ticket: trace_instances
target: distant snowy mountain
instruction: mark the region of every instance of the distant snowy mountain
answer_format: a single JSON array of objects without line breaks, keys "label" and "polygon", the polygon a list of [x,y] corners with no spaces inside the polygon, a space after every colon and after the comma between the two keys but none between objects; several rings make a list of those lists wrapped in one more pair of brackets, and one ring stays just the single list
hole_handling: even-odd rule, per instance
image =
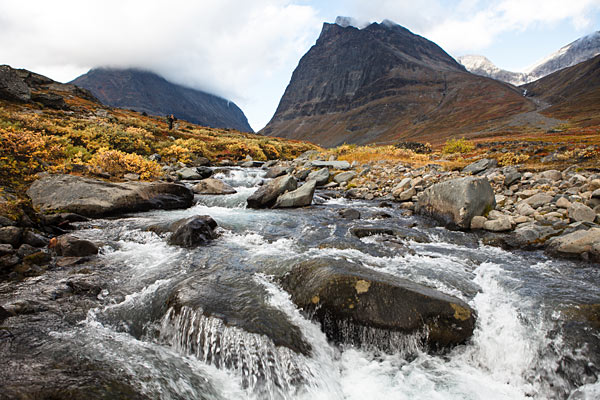
[{"label": "distant snowy mountain", "polygon": [[510,83],[516,86],[518,86],[529,82],[525,73],[507,71],[499,68],[488,59],[486,57],[479,55],[468,55],[466,56],[458,57],[457,61],[463,65],[468,71],[477,75],[489,77],[498,80]]},{"label": "distant snowy mountain", "polygon": [[476,55],[470,55],[456,58],[466,69],[475,74],[507,82],[517,86],[534,81],[557,71],[577,64],[590,59],[600,54],[600,31],[599,31],[583,37],[565,46],[527,69],[523,72],[513,72],[501,69],[496,66],[484,56]]},{"label": "distant snowy mountain", "polygon": [[592,58],[600,53],[600,30],[591,34],[578,39],[560,49],[534,65],[525,70],[529,78],[529,82],[533,81],[550,74],[561,69],[572,66]]}]

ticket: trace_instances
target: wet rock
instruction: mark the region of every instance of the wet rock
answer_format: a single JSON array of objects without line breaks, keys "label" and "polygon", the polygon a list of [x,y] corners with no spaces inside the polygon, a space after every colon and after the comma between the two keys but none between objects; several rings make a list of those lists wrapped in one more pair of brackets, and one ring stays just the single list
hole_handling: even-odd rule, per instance
[{"label": "wet rock", "polygon": [[70,267],[81,264],[89,260],[89,258],[87,257],[59,257],[56,261],[56,265],[59,267]]},{"label": "wet rock", "polygon": [[312,180],[316,181],[316,186],[321,186],[326,185],[328,181],[330,176],[330,173],[328,168],[321,168],[321,169],[311,172],[306,179],[308,180]]},{"label": "wet rock", "polygon": [[600,228],[592,228],[588,230],[578,230],[574,232],[551,239],[548,243],[547,251],[551,254],[562,256],[573,257],[581,256],[585,257],[586,255],[596,261],[600,261]]},{"label": "wet rock", "polygon": [[93,279],[81,278],[79,279],[72,279],[66,282],[68,287],[72,290],[73,294],[81,295],[85,295],[95,297],[102,291],[102,287],[96,283]]},{"label": "wet rock", "polygon": [[8,254],[1,257],[0,258],[0,271],[4,271],[9,269],[19,264],[21,260],[19,258],[16,254]]},{"label": "wet rock", "polygon": [[416,210],[418,213],[433,216],[448,225],[466,229],[470,227],[471,219],[477,215],[482,215],[495,207],[495,198],[493,190],[488,180],[484,178],[466,177],[449,180],[435,184],[425,190],[419,194]]},{"label": "wet rock", "polygon": [[67,211],[89,217],[100,217],[130,212],[143,211],[154,209],[167,209],[186,208],[191,206],[193,202],[193,191],[182,185],[163,182],[127,182],[113,183],[100,180],[69,175],[48,175],[34,182],[27,192],[34,205],[44,211]]},{"label": "wet rock", "polygon": [[475,175],[488,169],[493,168],[497,166],[497,161],[494,159],[488,159],[484,158],[466,166],[462,171],[463,173],[467,174],[471,174]]},{"label": "wet rock", "polygon": [[316,185],[316,181],[310,180],[295,190],[285,193],[278,197],[277,201],[273,207],[276,208],[289,208],[310,206],[312,202],[315,191]]},{"label": "wet rock", "polygon": [[280,160],[269,160],[264,163],[261,168],[264,170],[266,170],[277,165],[279,161]]},{"label": "wet rock", "polygon": [[52,259],[51,255],[46,251],[42,250],[42,251],[36,249],[37,251],[30,254],[24,257],[23,260],[24,263],[30,265],[42,265],[50,262]]},{"label": "wet rock", "polygon": [[0,324],[6,319],[12,316],[12,314],[10,313],[2,307],[0,305]]},{"label": "wet rock", "polygon": [[34,232],[28,230],[24,233],[23,238],[23,242],[29,245],[40,248],[40,247],[44,247],[48,245],[49,241],[47,238],[41,235]]},{"label": "wet rock", "polygon": [[37,252],[39,250],[38,249],[30,245],[27,244],[23,244],[17,249],[16,254],[21,258],[25,258],[25,257]]},{"label": "wet rock", "polygon": [[297,187],[297,181],[290,175],[285,175],[274,179],[266,183],[254,192],[247,200],[247,204],[249,208],[267,208],[273,206],[277,200],[277,198],[287,191],[294,191]]},{"label": "wet rock", "polygon": [[596,218],[596,212],[589,207],[581,203],[575,202],[568,208],[568,215],[571,220],[578,222],[593,222]]},{"label": "wet rock", "polygon": [[346,161],[329,161],[313,160],[315,161],[311,161],[311,166],[321,168],[325,167],[334,169],[345,170],[350,169],[351,165]]},{"label": "wet rock", "polygon": [[18,247],[22,240],[23,230],[22,228],[11,226],[7,226],[9,227],[4,227],[0,228],[0,243],[9,244],[14,247]]},{"label": "wet rock", "polygon": [[388,213],[381,211],[373,213],[368,217],[371,219],[385,219],[392,218],[392,215]]},{"label": "wet rock", "polygon": [[196,184],[193,188],[194,193],[198,194],[209,195],[226,195],[238,193],[235,189],[229,185],[218,179],[211,178],[207,178],[202,180]]},{"label": "wet rock", "polygon": [[[190,319],[196,314],[195,321],[200,322],[200,318],[213,318],[222,322],[222,324],[212,324],[221,333],[230,327],[240,328],[248,332],[266,336],[277,346],[284,346],[295,352],[309,356],[312,349],[310,344],[306,342],[299,328],[290,322],[286,314],[270,305],[266,299],[269,297],[264,287],[256,282],[250,275],[241,271],[223,270],[217,270],[208,272],[201,271],[177,285],[168,299],[168,306],[173,308],[175,316],[191,312]],[[239,358],[242,354],[222,354],[228,350],[226,346],[219,348],[218,337],[213,337],[205,343],[209,346],[218,346],[207,351],[214,351],[215,355],[232,356],[232,362]],[[209,327],[194,326],[194,331],[190,332],[194,339],[206,338],[211,336],[213,332],[203,331]]]},{"label": "wet rock", "polygon": [[203,216],[195,216],[175,222],[170,228],[173,229],[173,233],[169,239],[169,244],[189,248],[195,247],[206,244],[210,241],[216,239],[218,236],[215,231],[217,224],[210,216],[205,215]]},{"label": "wet rock", "polygon": [[558,234],[561,231],[549,226],[530,223],[516,228],[510,237],[506,238],[505,241],[509,247],[516,248],[521,248],[525,249],[530,248],[536,248],[543,247],[546,241],[550,238]]},{"label": "wet rock", "polygon": [[551,203],[553,199],[553,196],[543,193],[537,193],[528,198],[522,201],[525,203],[528,204],[533,208],[536,209],[547,204]]},{"label": "wet rock", "polygon": [[346,183],[347,183],[353,179],[357,175],[355,172],[351,171],[346,171],[348,172],[343,172],[338,174],[334,176],[333,181],[339,184]]},{"label": "wet rock", "polygon": [[355,209],[350,208],[346,208],[338,211],[338,215],[343,218],[348,219],[360,219],[361,215],[359,211]]},{"label": "wet rock", "polygon": [[[417,334],[428,331],[424,339],[431,348],[439,349],[458,344],[463,343],[471,337],[475,323],[475,312],[463,301],[418,284],[362,267],[344,260],[328,259],[313,259],[295,265],[289,274],[283,277],[282,285],[291,295],[292,301],[299,307],[320,322],[323,330],[330,340],[362,346],[375,346],[382,345],[383,350],[389,350],[385,344],[373,336],[384,336],[392,332],[407,334]],[[361,335],[368,329],[372,335]]]},{"label": "wet rock", "polygon": [[98,254],[98,247],[92,242],[88,240],[82,239],[72,235],[62,235],[54,241],[50,243],[51,248],[53,248],[57,254],[57,255],[71,257],[83,257]]},{"label": "wet rock", "polygon": [[265,175],[265,178],[270,179],[285,175],[288,172],[286,167],[280,166],[275,166],[277,167],[270,168]]},{"label": "wet rock", "polygon": [[350,233],[359,238],[377,235],[388,235],[392,236],[395,235],[395,231],[393,229],[376,227],[354,227],[350,229]]}]

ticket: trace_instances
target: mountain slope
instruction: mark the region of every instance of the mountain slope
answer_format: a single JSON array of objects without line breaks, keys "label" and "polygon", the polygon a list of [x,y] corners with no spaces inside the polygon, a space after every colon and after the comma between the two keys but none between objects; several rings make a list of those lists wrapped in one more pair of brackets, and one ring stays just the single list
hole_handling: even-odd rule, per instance
[{"label": "mountain slope", "polygon": [[527,69],[523,72],[513,72],[501,69],[496,66],[489,60],[485,57],[480,55],[471,55],[458,57],[457,59],[466,69],[472,73],[510,83],[517,86],[532,82],[559,70],[569,67],[590,59],[600,54],[600,31],[599,31],[583,37],[563,47]]},{"label": "mountain slope", "polygon": [[591,59],[570,67],[563,69],[524,86],[529,96],[537,97],[553,105],[544,112],[550,115],[560,118],[576,119],[585,122],[585,125],[594,124],[600,124],[600,55]]},{"label": "mountain slope", "polygon": [[94,69],[70,82],[89,90],[103,103],[114,107],[127,108],[155,115],[162,115],[173,114],[178,118],[209,127],[235,129],[247,132],[252,132],[244,113],[232,102],[210,94],[171,83],[159,76],[151,72],[132,69],[115,69],[99,68]]},{"label": "mountain slope", "polygon": [[434,43],[388,21],[379,24],[373,23],[362,29],[325,23],[316,44],[302,57],[271,121],[261,132],[267,135],[306,140],[326,146],[333,146],[343,143],[386,143],[405,139],[439,141],[451,135],[467,135],[488,128],[490,122],[516,113],[533,110],[535,106],[515,89],[496,81],[471,74]]}]

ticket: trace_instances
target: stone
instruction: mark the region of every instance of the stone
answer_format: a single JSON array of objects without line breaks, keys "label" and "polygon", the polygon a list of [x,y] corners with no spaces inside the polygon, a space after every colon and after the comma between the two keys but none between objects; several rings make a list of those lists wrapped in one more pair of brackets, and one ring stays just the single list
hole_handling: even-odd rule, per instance
[{"label": "stone", "polygon": [[22,240],[23,233],[23,229],[18,227],[12,226],[5,227],[0,227],[0,243],[9,244],[16,248],[19,247]]},{"label": "stone", "polygon": [[206,244],[210,241],[216,239],[217,235],[215,231],[217,224],[210,216],[204,215],[199,215],[175,222],[171,227],[173,232],[168,241],[169,244],[187,248],[191,248]]},{"label": "stone", "polygon": [[183,185],[163,182],[124,182],[116,183],[70,175],[49,175],[34,182],[27,192],[34,206],[43,212],[64,211],[75,213],[88,217],[100,217],[116,215],[124,213],[157,209],[166,209],[189,208],[193,203],[193,192]]},{"label": "stone", "polygon": [[535,194],[534,194],[530,197],[524,200],[525,203],[530,205],[532,208],[536,209],[547,204],[551,203],[554,197],[544,193],[537,193]]},{"label": "stone", "polygon": [[310,166],[321,168],[326,167],[334,169],[343,170],[345,170],[350,169],[351,165],[346,161],[330,161],[314,160],[310,162]]},{"label": "stone", "polygon": [[45,237],[29,230],[27,230],[23,235],[23,242],[27,244],[38,248],[47,246],[49,242],[49,240]]},{"label": "stone", "polygon": [[403,191],[399,193],[394,193],[396,200],[402,202],[411,200],[413,196],[415,196],[417,193],[415,189],[416,188],[410,188],[408,189]]},{"label": "stone", "polygon": [[206,167],[210,166],[210,161],[208,158],[201,156],[194,158],[191,163],[193,166],[200,167]]},{"label": "stone", "polygon": [[[0,214],[0,227],[12,226],[16,226],[17,225],[16,221],[14,221],[4,216],[1,216]],[[0,197],[0,203],[2,203],[2,199]]]},{"label": "stone", "polygon": [[483,215],[495,208],[495,197],[494,192],[487,178],[465,177],[463,178],[458,178],[434,184],[419,194],[416,209],[418,213],[432,216],[447,225],[453,226],[464,229],[469,229],[472,218],[477,215]]},{"label": "stone", "polygon": [[212,178],[207,178],[202,180],[193,186],[193,192],[197,194],[206,195],[226,195],[238,193],[235,189],[229,185],[218,179]]},{"label": "stone", "polygon": [[357,175],[356,173],[352,171],[347,171],[349,172],[343,172],[338,174],[334,176],[333,181],[339,184],[346,183],[347,183],[353,179]]},{"label": "stone", "polygon": [[[339,343],[347,343],[358,346],[363,345],[361,332],[383,337],[388,337],[395,332],[401,335],[428,332],[423,338],[429,347],[435,350],[463,343],[471,337],[475,323],[475,312],[462,300],[442,293],[428,287],[357,265],[348,261],[339,259],[312,259],[295,265],[287,275],[281,279],[282,287],[290,293],[292,301],[305,312],[320,323],[322,329],[330,340]],[[391,349],[385,347],[389,341],[371,340],[368,344],[376,343],[383,351]]]},{"label": "stone", "polygon": [[600,254],[596,254],[596,250],[600,243],[600,228],[592,228],[588,230],[580,230],[564,235],[553,238],[549,241],[547,251],[551,254],[570,257],[577,256],[581,256],[586,253],[592,256],[595,261],[600,261]]},{"label": "stone", "polygon": [[211,176],[213,172],[211,168],[205,167],[185,167],[177,171],[177,174],[181,180],[196,180],[205,179]]},{"label": "stone", "polygon": [[511,230],[513,227],[513,222],[511,218],[507,216],[504,216],[497,219],[491,220],[486,221],[483,226],[483,229],[494,232],[501,232]]},{"label": "stone", "polygon": [[98,254],[98,247],[91,241],[79,238],[68,233],[67,235],[63,235],[51,241],[49,247],[53,249],[59,256],[74,257],[83,257]]},{"label": "stone", "polygon": [[522,175],[516,168],[512,167],[506,167],[503,172],[504,176],[504,182],[503,182],[505,186],[509,187],[521,179]]},{"label": "stone", "polygon": [[297,187],[297,182],[293,176],[289,175],[285,175],[267,182],[253,193],[247,200],[247,206],[250,208],[268,208],[274,205],[279,197],[287,191],[294,191]]},{"label": "stone", "polygon": [[399,184],[395,186],[392,190],[392,194],[394,194],[394,196],[396,192],[400,193],[407,189],[406,188],[410,187],[410,186],[412,179],[407,177],[407,178],[402,179]]},{"label": "stone", "polygon": [[522,202],[517,205],[516,210],[517,213],[522,216],[530,216],[534,214],[535,212],[534,208],[529,205],[529,204],[525,202]]},{"label": "stone", "polygon": [[0,244],[0,256],[3,256],[7,254],[10,254],[14,253],[14,249],[12,245],[8,244]]},{"label": "stone", "polygon": [[286,174],[287,172],[287,168],[281,166],[277,166],[269,169],[265,175],[265,179],[270,179],[278,177]]},{"label": "stone", "polygon": [[19,264],[21,260],[20,259],[16,254],[8,254],[1,257],[0,258],[0,271],[7,270]]},{"label": "stone", "polygon": [[123,177],[125,180],[136,181],[140,180],[140,176],[139,174],[131,173],[125,173]]},{"label": "stone", "polygon": [[484,227],[484,225],[487,220],[488,219],[483,216],[474,216],[471,221],[470,229],[475,230],[483,229]]},{"label": "stone", "polygon": [[596,212],[589,207],[583,204],[578,202],[574,202],[568,209],[568,215],[571,220],[579,222],[593,222],[596,218]]},{"label": "stone", "polygon": [[0,65],[0,99],[3,99],[11,101],[28,102],[31,100],[31,91],[29,87],[13,68],[7,65]]},{"label": "stone", "polygon": [[347,209],[342,209],[338,211],[338,215],[343,218],[348,219],[360,219],[361,215],[359,211],[355,209],[349,208],[345,208]]},{"label": "stone", "polygon": [[565,197],[561,197],[557,200],[556,205],[557,207],[567,209],[571,206],[572,203]]},{"label": "stone", "polygon": [[276,208],[290,208],[310,206],[312,202],[316,187],[316,181],[310,180],[305,183],[301,186],[295,190],[285,193],[278,197],[277,201],[273,207]]},{"label": "stone", "polygon": [[26,244],[23,244],[17,249],[16,254],[21,258],[23,258],[37,252],[39,250],[38,249],[30,245]]},{"label": "stone", "polygon": [[538,248],[543,246],[548,239],[556,235],[561,231],[553,228],[553,227],[545,225],[541,225],[534,223],[529,223],[517,227],[508,239],[505,242],[514,248]]},{"label": "stone", "polygon": [[542,172],[541,171],[540,176],[543,178],[548,179],[554,181],[558,181],[562,179],[562,174],[560,171],[554,170],[547,170]]},{"label": "stone", "polygon": [[306,179],[307,180],[312,180],[316,181],[316,186],[321,186],[326,185],[328,181],[330,176],[329,169],[327,168],[321,168],[321,169],[309,173]]},{"label": "stone", "polygon": [[472,163],[465,167],[462,171],[465,174],[471,174],[475,175],[488,169],[493,168],[497,166],[497,161],[494,159],[490,159],[484,158]]},{"label": "stone", "polygon": [[600,199],[600,189],[595,189],[592,193],[591,197],[595,199]]}]

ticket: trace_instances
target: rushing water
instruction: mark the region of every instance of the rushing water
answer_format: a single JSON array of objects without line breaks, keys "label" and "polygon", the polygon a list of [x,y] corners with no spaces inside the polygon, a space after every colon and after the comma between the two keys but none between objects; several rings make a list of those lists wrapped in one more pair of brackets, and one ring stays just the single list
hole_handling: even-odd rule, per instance
[{"label": "rushing water", "polygon": [[[540,252],[511,252],[483,245],[474,234],[448,231],[417,217],[404,216],[401,210],[378,207],[378,203],[316,198],[317,206],[293,210],[246,210],[244,202],[262,180],[262,170],[236,168],[216,174],[239,191],[230,196],[199,196],[196,206],[186,210],[149,212],[115,220],[98,220],[80,225],[79,235],[104,243],[100,256],[113,277],[99,297],[104,305],[90,311],[86,320],[71,331],[52,333],[82,357],[113,365],[139,390],[150,398],[177,399],[512,399],[599,399],[600,384],[595,383],[598,333],[588,324],[571,324],[565,311],[580,304],[600,304],[600,274],[595,266],[548,259]],[[435,288],[468,302],[479,314],[472,341],[445,354],[431,355],[420,349],[418,337],[396,335],[386,338],[395,350],[386,354],[371,347],[337,346],[328,342],[321,329],[298,310],[276,280],[298,262],[315,258],[342,258]],[[208,246],[190,250],[169,246],[164,238],[148,231],[148,226],[194,215],[211,215],[218,223],[221,236]],[[304,353],[276,343],[263,332],[288,332],[291,326],[312,349]],[[359,239],[349,233],[349,228],[357,226],[391,227],[407,234],[404,240],[378,235]],[[168,300],[184,285],[198,301],[176,311]],[[336,212],[345,206],[360,210],[362,220],[344,220]],[[374,343],[382,338],[366,329],[364,335]],[[390,214],[390,219],[371,218],[382,212]]]}]

